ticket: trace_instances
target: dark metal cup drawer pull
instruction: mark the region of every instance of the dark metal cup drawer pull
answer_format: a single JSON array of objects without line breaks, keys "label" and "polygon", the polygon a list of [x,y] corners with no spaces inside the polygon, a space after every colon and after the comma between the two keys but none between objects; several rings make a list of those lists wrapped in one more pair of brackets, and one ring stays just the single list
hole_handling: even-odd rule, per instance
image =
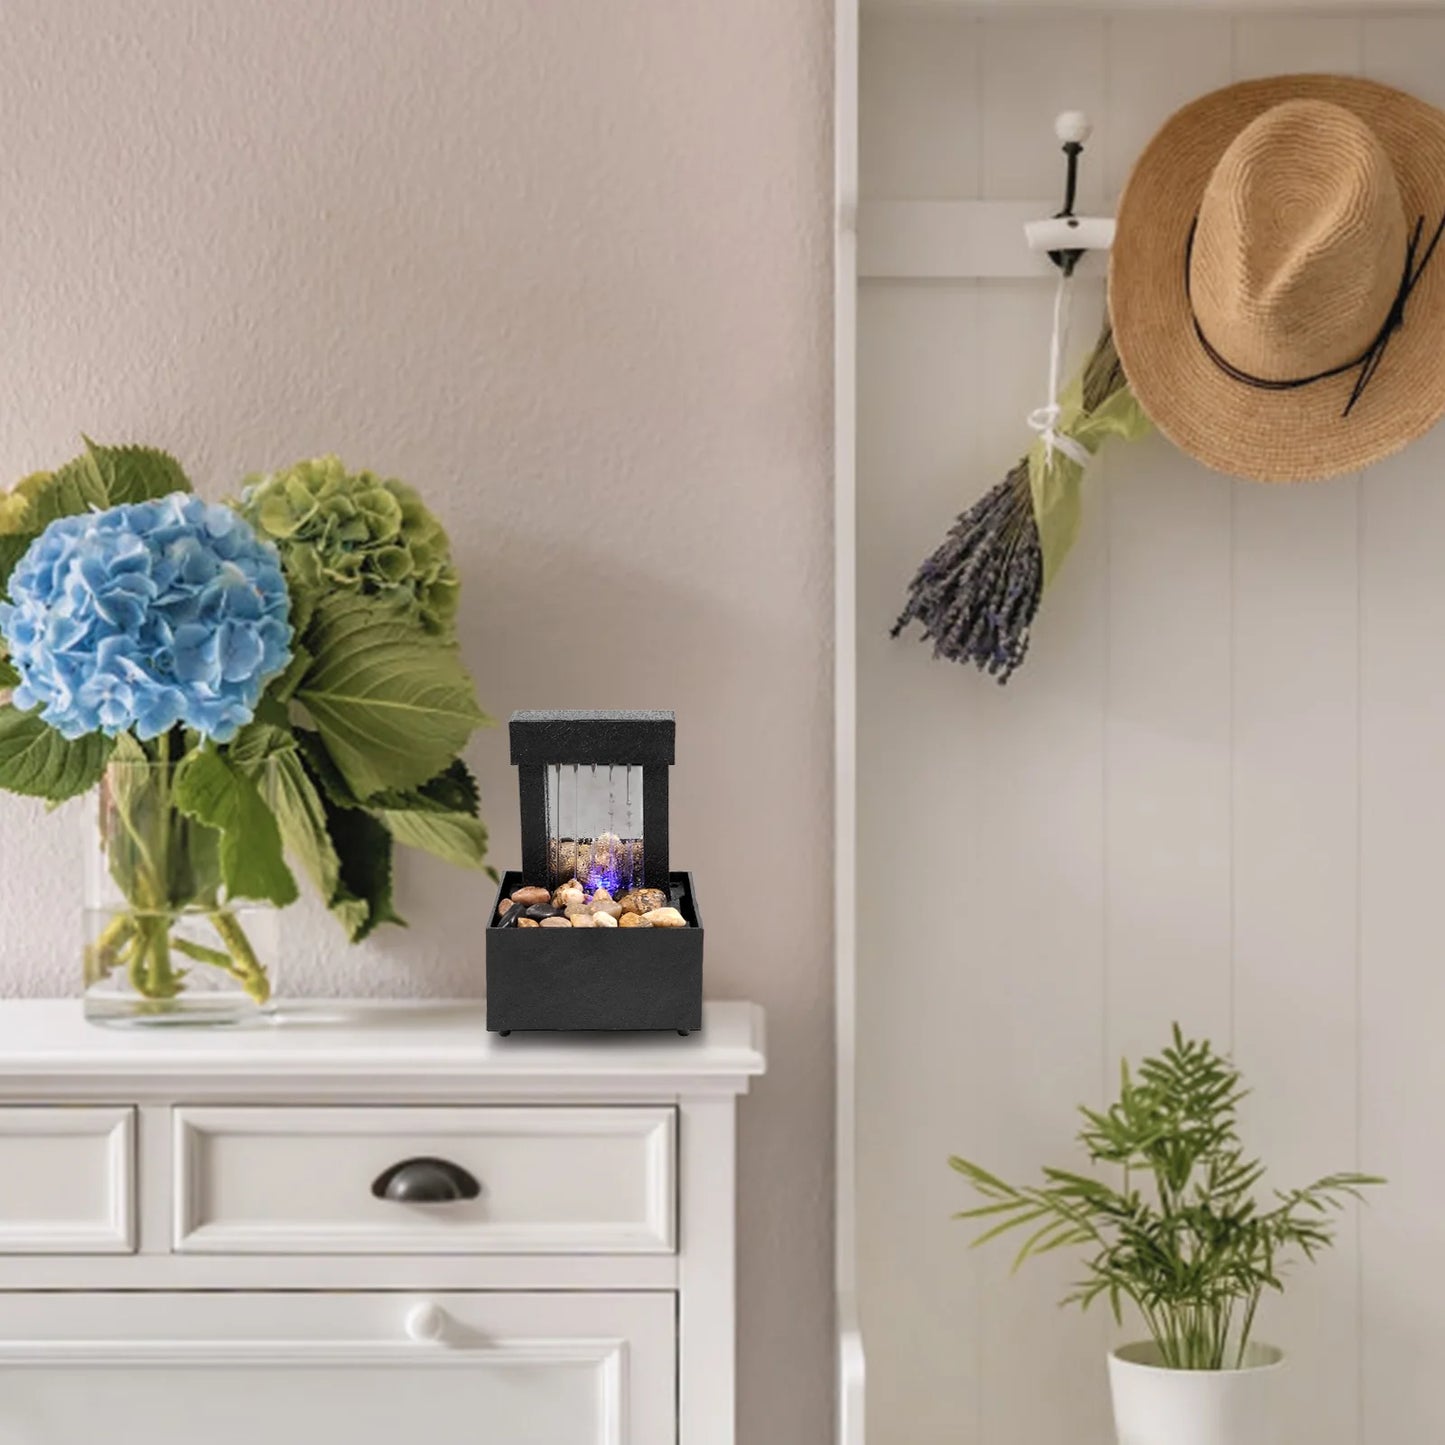
[{"label": "dark metal cup drawer pull", "polygon": [[420,1157],[402,1161],[390,1167],[377,1177],[372,1186],[372,1194],[379,1199],[416,1204],[450,1203],[477,1199],[481,1192],[481,1185],[467,1170],[448,1160],[426,1157]]}]

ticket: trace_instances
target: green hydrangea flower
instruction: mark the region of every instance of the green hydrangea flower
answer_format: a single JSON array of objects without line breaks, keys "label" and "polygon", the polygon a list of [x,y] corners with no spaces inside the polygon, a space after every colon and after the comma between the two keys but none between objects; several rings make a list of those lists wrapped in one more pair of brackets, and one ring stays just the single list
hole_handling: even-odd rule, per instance
[{"label": "green hydrangea flower", "polygon": [[413,489],[399,480],[378,478],[370,472],[348,473],[339,457],[327,456],[301,462],[276,473],[248,478],[238,507],[254,529],[277,545],[297,603],[309,615],[311,598],[330,586],[353,587],[366,594],[392,594],[409,602],[427,632],[447,634],[454,625],[459,595],[459,581],[445,530]]}]

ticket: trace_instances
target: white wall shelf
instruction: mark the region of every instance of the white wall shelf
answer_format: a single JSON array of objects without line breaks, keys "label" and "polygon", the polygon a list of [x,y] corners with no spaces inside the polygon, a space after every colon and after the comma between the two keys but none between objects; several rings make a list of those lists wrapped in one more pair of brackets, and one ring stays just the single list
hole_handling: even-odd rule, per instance
[{"label": "white wall shelf", "polygon": [[[1046,255],[1029,250],[1024,242],[1024,224],[1053,215],[1058,201],[921,201],[865,201],[858,210],[858,278],[907,279],[1051,278],[1058,274]],[[1103,259],[1086,257],[1080,275],[1102,268]]]}]

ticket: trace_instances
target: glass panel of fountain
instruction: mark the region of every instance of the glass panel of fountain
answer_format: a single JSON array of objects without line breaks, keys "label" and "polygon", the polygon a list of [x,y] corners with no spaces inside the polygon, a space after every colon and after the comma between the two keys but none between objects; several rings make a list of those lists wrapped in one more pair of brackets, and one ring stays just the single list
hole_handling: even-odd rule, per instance
[{"label": "glass panel of fountain", "polygon": [[644,884],[643,773],[640,765],[552,763],[545,766],[545,782],[549,885],[553,888],[575,877],[588,888],[605,887],[614,897]]}]

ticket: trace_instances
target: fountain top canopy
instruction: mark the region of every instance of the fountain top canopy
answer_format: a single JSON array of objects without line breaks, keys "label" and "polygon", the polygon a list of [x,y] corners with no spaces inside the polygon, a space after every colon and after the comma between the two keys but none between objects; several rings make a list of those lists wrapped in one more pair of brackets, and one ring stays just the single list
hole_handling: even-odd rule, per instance
[{"label": "fountain top canopy", "polygon": [[559,763],[671,766],[675,757],[675,715],[672,711],[542,710],[513,712],[509,724],[512,764],[521,765]]},{"label": "fountain top canopy", "polygon": [[511,760],[518,769],[524,875],[529,879],[546,878],[554,886],[568,876],[578,876],[591,887],[603,883],[610,891],[646,883],[666,888],[669,877],[668,778],[675,751],[675,718],[671,711],[552,710],[514,712],[509,725]]}]

